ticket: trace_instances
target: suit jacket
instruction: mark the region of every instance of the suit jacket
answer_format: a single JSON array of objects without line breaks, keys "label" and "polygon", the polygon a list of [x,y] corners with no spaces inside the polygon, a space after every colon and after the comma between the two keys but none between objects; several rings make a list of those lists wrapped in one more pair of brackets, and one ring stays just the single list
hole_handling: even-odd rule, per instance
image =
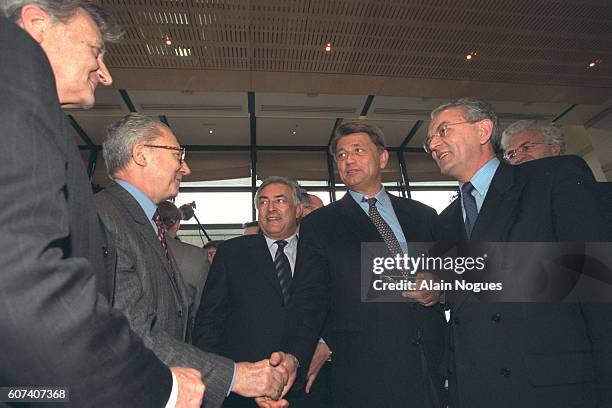
[{"label": "suit jacket", "polygon": [[[283,303],[281,289],[274,265],[264,235],[249,235],[238,237],[225,242],[220,245],[216,254],[204,290],[194,329],[194,345],[208,351],[220,354],[237,361],[258,361],[269,357],[273,351],[279,351],[287,310]],[[256,406],[253,402],[236,396],[229,400],[227,405]],[[289,394],[288,399],[294,407],[294,398],[303,396]],[[318,389],[318,381],[313,385],[313,390]]]},{"label": "suit jacket", "polygon": [[233,374],[233,362],[219,356],[202,352],[184,341],[189,321],[188,314],[189,306],[180,272],[175,264],[174,273],[151,224],[137,201],[122,187],[114,182],[110,182],[105,189],[96,195],[96,202],[100,216],[118,251],[115,296],[115,306],[125,313],[134,331],[142,337],[146,345],[163,361],[169,366],[182,366],[196,368],[202,372],[206,384],[205,403],[208,407],[220,406],[228,391]]},{"label": "suit jacket", "polygon": [[207,260],[206,253],[203,249],[193,245],[182,242],[176,239],[167,239],[169,249],[172,254],[185,285],[186,294],[189,306],[190,326],[188,329],[187,341],[191,343],[191,332],[199,306],[203,288],[209,272],[210,265]]},{"label": "suit jacket", "polygon": [[[369,218],[348,193],[342,199],[314,212],[303,220],[300,229],[300,242],[295,275],[293,280],[290,313],[283,341],[283,349],[295,355],[305,370],[327,312],[326,341],[333,352],[332,389],[335,407],[390,407],[401,406],[420,407],[430,406],[431,392],[438,392],[442,384],[441,363],[444,346],[444,316],[436,309],[423,307],[414,303],[362,303],[360,298],[361,282],[360,276],[361,242],[383,242],[382,238]],[[435,211],[422,204],[390,195],[393,207],[408,241],[429,242],[435,239]]]},{"label": "suit jacket", "polygon": [[[566,303],[486,303],[478,304],[451,299],[451,368],[450,389],[454,407],[470,408],[499,407],[612,407],[612,324],[610,304]],[[612,241],[612,226],[604,221],[604,208],[591,173],[584,161],[575,155],[537,160],[517,166],[501,164],[495,174],[470,238],[475,241],[512,242]],[[460,203],[458,198],[439,216],[441,240],[466,240]],[[521,271],[521,258],[505,259],[515,271]]]},{"label": "suit jacket", "polygon": [[65,124],[64,115],[59,105],[52,71],[42,49],[19,27],[0,16],[0,121],[3,127],[0,154],[0,262],[2,266],[2,280],[0,316],[0,383],[4,386],[70,386],[70,405],[77,407],[122,406],[144,407],[163,406],[169,397],[172,381],[170,372],[130,329],[121,313],[111,308],[107,298],[114,278],[104,270],[103,241],[100,225],[94,209],[91,188],[77,147]]}]

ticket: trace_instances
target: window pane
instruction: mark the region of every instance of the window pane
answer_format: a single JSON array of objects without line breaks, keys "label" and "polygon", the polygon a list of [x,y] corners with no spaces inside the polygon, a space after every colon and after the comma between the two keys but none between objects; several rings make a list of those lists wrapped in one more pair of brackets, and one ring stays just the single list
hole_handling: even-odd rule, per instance
[{"label": "window pane", "polygon": [[[241,224],[251,220],[251,205],[252,195],[248,192],[199,192],[197,193],[179,193],[175,203],[178,206],[195,201],[196,205],[195,214],[202,224],[230,224],[234,223]],[[195,217],[190,220],[181,222],[185,224],[196,224]]]},{"label": "window pane", "polygon": [[443,191],[412,191],[411,194],[412,199],[419,201],[429,206],[434,208],[439,214],[448,206],[457,194],[456,191],[441,190]]}]

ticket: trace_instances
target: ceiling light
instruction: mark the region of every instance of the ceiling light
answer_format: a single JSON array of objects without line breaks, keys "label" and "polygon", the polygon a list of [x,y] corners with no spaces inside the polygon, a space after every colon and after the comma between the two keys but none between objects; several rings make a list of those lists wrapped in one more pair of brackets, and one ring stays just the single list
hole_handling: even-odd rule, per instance
[{"label": "ceiling light", "polygon": [[470,62],[474,60],[477,54],[478,53],[474,51],[469,53],[465,57],[467,61]]},{"label": "ceiling light", "polygon": [[332,44],[329,42],[325,44],[325,50],[326,52],[330,52],[332,47]]},{"label": "ceiling light", "polygon": [[594,60],[588,64],[587,69],[592,69],[596,67],[601,64],[602,60],[598,59],[599,60]]},{"label": "ceiling light", "polygon": [[295,130],[293,131],[292,132],[293,135],[297,134],[297,131]]},{"label": "ceiling light", "polygon": [[169,37],[170,36],[166,36],[165,41],[165,43],[168,47],[169,46],[173,43],[172,42]]},{"label": "ceiling light", "polygon": [[213,134],[213,130],[209,130],[209,134]]}]

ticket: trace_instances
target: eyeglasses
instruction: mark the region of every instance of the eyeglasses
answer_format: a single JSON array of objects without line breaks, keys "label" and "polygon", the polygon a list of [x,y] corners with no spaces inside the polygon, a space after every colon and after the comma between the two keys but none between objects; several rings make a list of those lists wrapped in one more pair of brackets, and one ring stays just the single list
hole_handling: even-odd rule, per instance
[{"label": "eyeglasses", "polygon": [[173,150],[179,153],[178,159],[180,164],[182,165],[185,161],[186,151],[184,147],[164,146],[160,145],[156,145],[144,144],[144,146],[154,148],[164,149],[169,150]]},{"label": "eyeglasses", "polygon": [[518,154],[523,153],[527,153],[531,151],[535,146],[540,145],[546,145],[550,146],[550,144],[543,142],[534,142],[528,141],[525,142],[515,149],[509,150],[505,152],[503,157],[506,161],[510,162],[515,159]]},{"label": "eyeglasses", "polygon": [[429,135],[424,142],[423,147],[426,153],[430,154],[433,151],[430,149],[430,145],[434,137],[439,136],[437,137],[443,138],[447,136],[451,126],[463,124],[472,124],[480,121],[479,119],[474,121],[464,121],[452,123],[445,124],[440,126],[436,132]]}]

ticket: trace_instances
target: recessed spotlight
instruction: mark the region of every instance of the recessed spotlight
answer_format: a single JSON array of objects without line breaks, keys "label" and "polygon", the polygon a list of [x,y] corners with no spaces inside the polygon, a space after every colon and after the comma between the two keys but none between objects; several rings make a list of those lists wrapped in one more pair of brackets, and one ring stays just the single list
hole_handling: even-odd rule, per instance
[{"label": "recessed spotlight", "polygon": [[169,37],[170,36],[166,36],[165,39],[165,43],[168,47],[169,46],[173,43],[172,42]]},{"label": "recessed spotlight", "polygon": [[297,134],[297,132],[298,131],[294,130],[292,132],[293,135]]},{"label": "recessed spotlight", "polygon": [[465,58],[469,62],[473,61],[477,55],[477,52],[473,51],[473,52],[468,53]]},{"label": "recessed spotlight", "polygon": [[329,42],[325,44],[325,50],[326,52],[330,52],[332,48],[332,46],[331,42]]},{"label": "recessed spotlight", "polygon": [[592,69],[600,65],[602,61],[603,60],[597,59],[599,60],[594,60],[588,64],[587,69]]},{"label": "recessed spotlight", "polygon": [[213,130],[209,130],[209,134],[213,134]]}]

